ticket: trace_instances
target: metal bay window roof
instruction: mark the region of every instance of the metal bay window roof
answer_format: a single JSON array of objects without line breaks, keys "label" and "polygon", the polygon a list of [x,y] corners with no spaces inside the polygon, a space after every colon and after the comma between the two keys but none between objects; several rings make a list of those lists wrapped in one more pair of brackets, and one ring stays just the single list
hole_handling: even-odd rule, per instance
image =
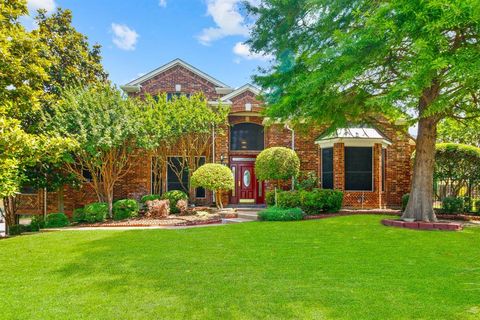
[{"label": "metal bay window roof", "polygon": [[320,147],[325,148],[332,147],[336,143],[344,143],[345,146],[372,146],[376,143],[382,144],[383,147],[386,147],[392,144],[391,141],[382,134],[377,130],[373,128],[364,128],[358,127],[356,128],[341,128],[337,129],[332,132],[322,135],[314,142],[320,146]]}]

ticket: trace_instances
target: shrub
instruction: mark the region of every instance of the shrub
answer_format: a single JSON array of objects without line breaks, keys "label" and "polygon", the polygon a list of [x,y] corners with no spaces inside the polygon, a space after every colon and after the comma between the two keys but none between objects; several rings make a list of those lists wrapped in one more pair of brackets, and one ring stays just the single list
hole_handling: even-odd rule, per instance
[{"label": "shrub", "polygon": [[105,220],[108,214],[108,204],[106,203],[98,202],[96,203],[92,203],[85,206],[84,211],[85,217],[85,221],[89,223],[100,222]]},{"label": "shrub", "polygon": [[452,214],[456,213],[460,213],[464,212],[464,205],[465,207],[464,199],[459,197],[447,197],[443,199],[442,204],[442,208],[444,213],[448,213]]},{"label": "shrub", "polygon": [[311,191],[316,188],[318,187],[318,178],[315,172],[302,172],[299,177],[295,182],[295,189],[298,190],[302,190]]},{"label": "shrub", "polygon": [[401,206],[402,206],[401,208],[402,212],[405,211],[407,205],[409,200],[409,194],[407,193],[408,194],[404,194],[401,199]]},{"label": "shrub", "polygon": [[276,205],[275,204],[275,191],[271,190],[273,191],[267,191],[265,195],[265,198],[266,204],[268,207]]},{"label": "shrub", "polygon": [[13,225],[8,227],[8,234],[12,236],[15,235],[19,235],[26,231],[26,229],[24,225],[18,224],[17,225]]},{"label": "shrub", "polygon": [[86,220],[85,216],[85,212],[84,208],[76,208],[78,209],[74,209],[73,214],[72,220],[79,223],[81,222],[85,222]]},{"label": "shrub", "polygon": [[266,209],[259,212],[258,215],[260,220],[267,221],[289,221],[302,220],[304,216],[304,212],[299,208],[285,208],[271,207]]},{"label": "shrub", "polygon": [[177,204],[179,200],[188,200],[188,196],[185,192],[178,190],[173,190],[171,191],[165,192],[161,197],[162,200],[169,200],[170,208],[170,213],[174,214],[179,213],[179,211],[177,207],[176,209],[176,204]]},{"label": "shrub", "polygon": [[47,215],[45,221],[45,227],[48,228],[60,228],[68,226],[70,223],[67,216],[63,213],[53,213]]},{"label": "shrub", "polygon": [[126,219],[137,216],[139,210],[139,206],[136,200],[134,199],[123,199],[116,201],[113,205],[113,219],[116,220],[121,220]]},{"label": "shrub", "polygon": [[223,208],[222,199],[222,194],[231,190],[234,188],[234,180],[231,169],[229,167],[219,164],[209,163],[201,166],[192,174],[191,181],[191,185],[194,187],[203,187],[209,190],[216,192],[217,206],[219,208]]},{"label": "shrub", "polygon": [[294,191],[288,191],[278,192],[277,190],[277,206],[280,208],[291,208],[300,207],[301,205],[301,199],[300,192]]},{"label": "shrub", "polygon": [[467,196],[465,196],[463,197],[464,205],[464,212],[471,213],[469,212],[473,212],[473,208],[474,202],[473,204],[473,199]]},{"label": "shrub", "polygon": [[149,194],[151,195],[146,195],[141,198],[140,202],[143,204],[144,204],[148,201],[157,200],[161,199],[160,195],[154,194]]},{"label": "shrub", "polygon": [[45,228],[45,220],[43,215],[34,215],[31,220],[29,227],[29,230],[33,232],[36,232],[43,228]]},{"label": "shrub", "polygon": [[308,214],[317,214],[323,212],[337,212],[340,210],[343,200],[343,193],[337,190],[321,189],[315,189],[309,192],[305,191],[301,193],[301,208]]},{"label": "shrub", "polygon": [[474,205],[474,209],[473,212],[478,215],[480,212],[480,199],[475,199],[473,201]]},{"label": "shrub", "polygon": [[176,206],[180,213],[180,215],[187,215],[189,213],[188,206],[188,201],[186,200],[179,200],[176,205]]},{"label": "shrub", "polygon": [[157,200],[147,201],[146,203],[147,209],[145,215],[146,217],[151,218],[166,218],[170,213],[170,208],[169,201],[168,199],[166,200]]},{"label": "shrub", "polygon": [[299,175],[300,161],[295,151],[284,147],[273,147],[263,150],[257,157],[255,163],[255,175],[260,181],[269,180],[286,180]]}]

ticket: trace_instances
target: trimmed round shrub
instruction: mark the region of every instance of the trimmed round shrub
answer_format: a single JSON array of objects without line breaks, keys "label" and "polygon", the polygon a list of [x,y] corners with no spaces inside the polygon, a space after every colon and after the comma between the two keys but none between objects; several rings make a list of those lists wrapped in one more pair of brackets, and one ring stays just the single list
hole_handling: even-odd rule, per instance
[{"label": "trimmed round shrub", "polygon": [[402,212],[405,211],[407,205],[409,200],[409,194],[407,193],[408,194],[404,194],[401,199],[401,203],[402,207],[401,208]]},{"label": "trimmed round shrub", "polygon": [[170,208],[170,213],[172,214],[176,214],[180,212],[176,205],[177,204],[179,200],[188,200],[188,196],[185,192],[178,190],[173,190],[171,191],[165,192],[161,197],[162,200],[169,200]]},{"label": "trimmed round shrub", "polygon": [[454,214],[459,213],[463,213],[465,208],[464,209],[465,206],[464,199],[459,197],[447,197],[443,199],[442,204],[442,208],[444,213]]},{"label": "trimmed round shrub", "polygon": [[141,198],[140,202],[143,204],[144,204],[148,201],[158,200],[161,199],[160,195],[154,194],[149,194],[151,195],[146,195]]},{"label": "trimmed round shrub", "polygon": [[123,199],[116,201],[113,205],[113,219],[116,220],[121,220],[126,219],[137,216],[139,210],[139,206],[136,200],[134,199]]},{"label": "trimmed round shrub", "polygon": [[85,206],[84,211],[85,217],[85,221],[89,223],[100,222],[105,220],[108,214],[108,204],[106,203],[98,202],[96,203],[92,203]]},{"label": "trimmed round shrub", "polygon": [[70,223],[67,216],[63,213],[51,213],[53,214],[48,214],[45,219],[45,227],[48,228],[60,228],[68,226]]},{"label": "trimmed round shrub", "polygon": [[231,169],[229,167],[219,164],[210,163],[201,166],[193,173],[191,179],[191,183],[193,187],[203,187],[209,190],[217,192],[217,206],[223,209],[222,198],[222,193],[230,191],[234,188],[234,180]]},{"label": "trimmed round shrub", "polygon": [[285,208],[271,207],[266,209],[259,212],[258,215],[259,219],[263,221],[289,221],[302,220],[304,217],[304,212],[299,208]]},{"label": "trimmed round shrub", "polygon": [[84,208],[78,208],[73,210],[73,216],[72,221],[80,223],[80,222],[84,222],[86,221],[85,217],[85,213]]},{"label": "trimmed round shrub", "polygon": [[258,180],[262,181],[269,180],[286,180],[299,175],[300,161],[296,152],[288,148],[282,147],[273,147],[263,150],[257,157],[255,163],[255,174]]}]

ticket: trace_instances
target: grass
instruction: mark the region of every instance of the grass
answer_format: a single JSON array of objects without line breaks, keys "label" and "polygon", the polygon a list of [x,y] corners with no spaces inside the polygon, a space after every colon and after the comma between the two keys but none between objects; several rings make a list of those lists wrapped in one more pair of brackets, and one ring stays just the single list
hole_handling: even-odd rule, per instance
[{"label": "grass", "polygon": [[5,319],[286,319],[480,319],[480,228],[470,228],[460,232],[435,232],[407,230],[381,226],[379,216],[350,216],[315,221],[251,223],[181,230],[157,230],[58,232],[18,237],[0,241],[0,271],[0,318]]}]

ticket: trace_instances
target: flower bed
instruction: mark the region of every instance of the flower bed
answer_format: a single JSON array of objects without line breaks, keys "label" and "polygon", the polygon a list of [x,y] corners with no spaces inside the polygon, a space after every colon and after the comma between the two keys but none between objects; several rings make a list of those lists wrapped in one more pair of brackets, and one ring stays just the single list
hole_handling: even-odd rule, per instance
[{"label": "flower bed", "polygon": [[134,218],[120,221],[110,220],[89,224],[78,224],[77,227],[112,227],[141,226],[143,227],[148,226],[188,226],[221,223],[222,221],[221,217],[216,214],[208,214],[210,215],[200,216],[195,215],[185,216],[177,216],[173,215],[163,219]]}]

